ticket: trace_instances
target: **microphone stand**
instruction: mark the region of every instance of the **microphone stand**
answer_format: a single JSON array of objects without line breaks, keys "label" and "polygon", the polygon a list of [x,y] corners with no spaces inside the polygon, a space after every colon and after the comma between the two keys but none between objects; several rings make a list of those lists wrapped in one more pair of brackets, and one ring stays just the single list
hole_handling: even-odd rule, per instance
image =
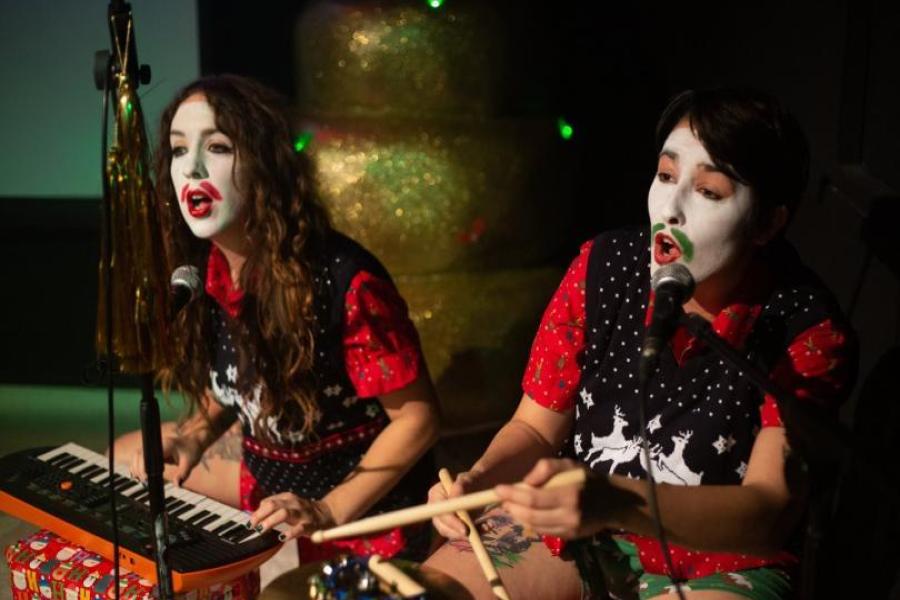
[{"label": "microphone stand", "polygon": [[[141,388],[140,413],[144,463],[146,468],[149,499],[151,535],[156,564],[158,592],[160,600],[174,600],[174,594],[171,570],[168,557],[169,543],[167,516],[165,512],[164,482],[163,478],[164,464],[161,435],[161,424],[159,405],[154,392],[154,377],[152,372],[139,373]],[[127,76],[134,91],[141,84],[147,84],[150,80],[150,66],[138,64],[133,23],[130,4],[121,0],[110,0],[107,13],[112,52],[102,51],[96,53],[94,75],[96,86],[107,94],[115,95],[109,83],[114,77]],[[113,240],[109,216],[112,210],[106,175],[104,171],[105,244],[106,258],[110,259]],[[111,316],[113,309],[110,297],[106,304],[106,310]],[[113,339],[110,325],[106,332],[108,341]],[[107,274],[112,273],[111,264],[107,264]],[[112,370],[113,355],[108,356]],[[118,597],[118,584],[114,586]],[[125,39],[125,49],[120,43]],[[118,557],[117,547],[113,554]]]},{"label": "microphone stand", "polygon": [[141,386],[140,414],[144,461],[147,474],[147,481],[152,532],[156,561],[159,595],[159,599],[174,600],[174,595],[171,571],[168,558],[168,525],[165,507],[163,470],[164,464],[161,437],[161,422],[159,405],[154,393],[154,380],[152,372],[140,374]]}]

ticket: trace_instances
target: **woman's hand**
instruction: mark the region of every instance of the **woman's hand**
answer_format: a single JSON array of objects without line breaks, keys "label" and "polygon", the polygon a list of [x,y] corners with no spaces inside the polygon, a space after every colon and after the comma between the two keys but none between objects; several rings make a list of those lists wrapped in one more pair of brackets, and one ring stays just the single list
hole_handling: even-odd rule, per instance
[{"label": "woman's hand", "polygon": [[[478,491],[476,475],[469,470],[458,474],[448,494],[440,481],[433,485],[428,492],[428,503],[433,503],[460,496],[474,491]],[[432,518],[432,523],[439,534],[449,539],[467,538],[469,528],[454,514],[446,514]]]},{"label": "woman's hand", "polygon": [[[557,536],[568,540],[592,534],[602,528],[596,517],[598,506],[604,502],[603,490],[609,486],[606,478],[589,475],[584,487],[567,486],[550,489],[540,489],[550,478],[558,473],[575,468],[585,469],[584,464],[568,459],[540,459],[522,481],[532,487],[505,485],[496,485],[495,490],[503,502],[502,506],[510,515],[529,529],[539,534]],[[592,508],[588,512],[586,506]]]},{"label": "woman's hand", "polygon": [[[175,471],[172,477],[172,482],[179,487],[188,477],[193,469],[201,461],[205,446],[196,436],[186,435],[176,428],[175,433],[162,436],[162,447],[164,463],[175,465]],[[146,466],[144,462],[143,448],[141,444],[133,455],[130,467],[130,472],[132,476],[143,481],[147,480]]]},{"label": "woman's hand", "polygon": [[336,523],[332,515],[332,511],[324,501],[318,501],[302,498],[292,493],[287,492],[267,497],[262,500],[258,509],[251,515],[248,527],[253,528],[262,533],[283,523],[289,525],[289,531],[283,531],[279,538],[282,541],[308,535],[318,530],[334,527]]}]

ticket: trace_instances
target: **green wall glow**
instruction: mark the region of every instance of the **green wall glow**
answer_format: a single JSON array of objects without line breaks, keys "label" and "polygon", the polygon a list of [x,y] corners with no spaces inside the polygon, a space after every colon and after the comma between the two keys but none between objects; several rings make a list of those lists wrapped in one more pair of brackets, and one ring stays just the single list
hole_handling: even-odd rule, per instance
[{"label": "green wall glow", "polygon": [[[101,94],[94,89],[92,70],[95,51],[109,47],[106,13],[108,2],[99,0],[60,1],[56,0],[0,1],[0,46],[4,60],[0,62],[0,78],[4,88],[0,98],[0,128],[4,138],[0,148],[0,198],[56,197],[99,198],[101,194],[100,171],[100,134]],[[153,81],[139,89],[148,131],[154,140],[159,113],[178,88],[199,75],[199,58],[196,2],[184,0],[131,0],[139,61],[152,67]]]}]

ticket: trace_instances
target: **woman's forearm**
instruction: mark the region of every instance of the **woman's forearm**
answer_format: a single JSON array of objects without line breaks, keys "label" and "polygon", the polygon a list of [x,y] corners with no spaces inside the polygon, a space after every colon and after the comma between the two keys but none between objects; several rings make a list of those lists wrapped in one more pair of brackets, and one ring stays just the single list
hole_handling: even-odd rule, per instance
[{"label": "woman's forearm", "polygon": [[410,414],[402,415],[392,420],[373,442],[356,467],[344,481],[329,492],[323,499],[337,524],[353,521],[365,514],[376,502],[386,495],[415,464],[418,459],[435,443],[438,435],[438,419],[436,410],[424,404]]},{"label": "woman's forearm", "polygon": [[519,481],[533,466],[541,458],[552,456],[558,451],[527,422],[514,418],[501,428],[481,457],[471,467],[470,472],[477,480],[477,488],[487,488],[498,484]]},{"label": "woman's forearm", "polygon": [[571,411],[558,412],[539,405],[527,395],[524,394],[512,419],[498,432],[485,452],[469,471],[476,480],[474,488],[484,489],[495,484],[517,482],[529,471],[539,459],[556,455],[571,430],[573,415]]},{"label": "woman's forearm", "polygon": [[[658,484],[656,489],[664,528],[670,542],[698,550],[763,554],[775,552],[782,548],[798,517],[798,503],[771,493],[763,487],[751,485],[695,486],[680,486]],[[609,488],[605,491],[606,517],[597,524],[604,528],[621,529],[641,535],[656,537],[657,532],[649,501],[649,490],[646,482],[612,475],[606,484]],[[590,512],[589,506],[585,506],[585,511]]]}]

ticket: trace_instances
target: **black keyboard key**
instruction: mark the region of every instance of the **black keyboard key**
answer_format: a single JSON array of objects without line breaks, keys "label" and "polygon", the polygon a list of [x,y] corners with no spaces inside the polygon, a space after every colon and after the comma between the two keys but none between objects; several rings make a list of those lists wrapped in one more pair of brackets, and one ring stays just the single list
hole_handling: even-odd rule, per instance
[{"label": "black keyboard key", "polygon": [[211,514],[208,510],[201,510],[201,511],[192,516],[185,521],[191,524],[196,524],[200,520]]},{"label": "black keyboard key", "polygon": [[177,509],[170,512],[170,516],[178,516],[191,510],[195,508],[195,506],[186,502],[184,505]]},{"label": "black keyboard key", "polygon": [[255,533],[255,530],[248,529],[245,527],[243,527],[243,532],[238,532],[232,535],[227,538],[234,543],[238,543],[242,542],[245,538],[249,537]]},{"label": "black keyboard key", "polygon": [[65,459],[55,463],[54,466],[60,469],[66,470],[70,466],[76,463],[79,459],[77,456],[68,455]]},{"label": "black keyboard key", "polygon": [[134,489],[127,490],[122,491],[122,496],[130,498],[134,498],[145,489],[141,486],[134,485],[128,487],[133,487]]},{"label": "black keyboard key", "polygon": [[105,471],[105,469],[101,467],[95,465],[90,467],[77,474],[79,476],[86,479],[90,479],[96,476]]},{"label": "black keyboard key", "polygon": [[[235,527],[235,523],[232,521],[227,521],[215,529],[210,533],[221,537],[226,532]],[[239,525],[242,527],[244,525]]]},{"label": "black keyboard key", "polygon": [[197,528],[203,528],[213,522],[218,520],[221,516],[213,513],[202,519],[193,523]]},{"label": "black keyboard key", "polygon": [[135,482],[130,480],[126,479],[114,484],[114,491],[120,492],[125,489],[129,488],[133,486]]},{"label": "black keyboard key", "polygon": [[64,467],[66,470],[71,471],[77,467],[81,466],[82,465],[86,462],[85,459],[81,458],[77,458],[74,462],[68,464]]},{"label": "black keyboard key", "polygon": [[225,540],[236,543],[238,539],[242,539],[247,534],[252,533],[252,530],[248,530],[244,525],[236,525],[220,534],[220,537]]},{"label": "black keyboard key", "polygon": [[74,458],[71,454],[63,452],[53,457],[47,461],[47,464],[55,466],[64,461]]}]

